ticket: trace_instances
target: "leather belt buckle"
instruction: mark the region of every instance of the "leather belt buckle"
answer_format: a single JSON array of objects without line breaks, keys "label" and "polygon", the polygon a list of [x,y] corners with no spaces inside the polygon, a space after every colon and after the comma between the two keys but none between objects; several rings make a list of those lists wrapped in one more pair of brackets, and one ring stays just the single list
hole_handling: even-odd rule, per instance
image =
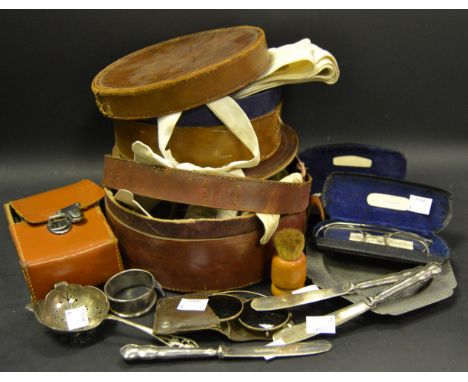
[{"label": "leather belt buckle", "polygon": [[47,225],[49,232],[59,235],[64,234],[70,231],[73,224],[81,221],[85,218],[80,208],[81,207],[80,203],[75,203],[71,205],[61,209],[56,214],[49,217]]}]

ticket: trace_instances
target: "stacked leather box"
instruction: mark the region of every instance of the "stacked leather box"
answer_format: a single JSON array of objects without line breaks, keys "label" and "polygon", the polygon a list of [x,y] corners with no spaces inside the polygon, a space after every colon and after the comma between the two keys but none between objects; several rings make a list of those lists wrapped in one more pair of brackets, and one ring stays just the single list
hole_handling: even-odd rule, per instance
[{"label": "stacked leather box", "polygon": [[[280,88],[268,77],[279,60],[267,47],[264,32],[257,27],[241,26],[197,33],[177,38],[142,49],[118,60],[101,71],[91,85],[100,111],[114,120],[115,142],[113,153],[105,157],[103,183],[106,188],[106,205],[107,217],[119,241],[126,266],[150,270],[165,288],[178,291],[193,291],[237,288],[256,283],[268,277],[273,250],[270,238],[279,227],[293,227],[304,231],[312,179],[296,156],[298,149],[298,137],[293,129],[282,122]],[[279,65],[278,74],[292,65]],[[330,83],[336,81],[339,72],[337,68]],[[323,81],[318,73],[314,80]]]}]

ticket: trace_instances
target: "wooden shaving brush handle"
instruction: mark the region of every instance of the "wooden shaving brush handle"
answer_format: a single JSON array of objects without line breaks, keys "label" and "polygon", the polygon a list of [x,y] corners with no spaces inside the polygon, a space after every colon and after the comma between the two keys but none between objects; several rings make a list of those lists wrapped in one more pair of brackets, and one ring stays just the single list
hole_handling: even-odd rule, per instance
[{"label": "wooden shaving brush handle", "polygon": [[[277,232],[274,238],[274,242],[277,254],[274,255],[272,259],[271,275],[272,283],[278,288],[284,290],[294,290],[304,286],[306,279],[306,258],[303,250],[305,242],[303,233],[296,229],[287,228]],[[275,288],[272,287],[272,293],[275,294]]]},{"label": "wooden shaving brush handle", "polygon": [[306,277],[306,256],[302,252],[296,260],[292,261],[285,260],[277,255],[274,255],[272,260],[271,277],[273,283],[278,287],[282,289],[290,289],[292,290],[301,288],[305,285]]}]

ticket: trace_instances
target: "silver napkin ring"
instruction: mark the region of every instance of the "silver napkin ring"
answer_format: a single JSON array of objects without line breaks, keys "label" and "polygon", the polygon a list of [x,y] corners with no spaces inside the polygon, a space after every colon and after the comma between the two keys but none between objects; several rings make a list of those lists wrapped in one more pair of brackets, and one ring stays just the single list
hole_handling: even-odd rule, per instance
[{"label": "silver napkin ring", "polygon": [[156,289],[160,292],[162,296],[165,296],[161,286],[150,272],[140,269],[129,269],[118,273],[111,277],[104,285],[104,291],[109,301],[111,311],[121,317],[138,317],[148,312],[155,305],[157,298]]}]

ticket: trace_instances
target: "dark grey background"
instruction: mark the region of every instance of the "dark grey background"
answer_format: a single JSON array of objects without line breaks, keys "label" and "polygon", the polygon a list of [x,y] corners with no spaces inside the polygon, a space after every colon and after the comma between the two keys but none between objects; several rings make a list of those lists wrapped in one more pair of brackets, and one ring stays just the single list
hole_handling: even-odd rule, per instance
[{"label": "dark grey background", "polygon": [[[408,179],[451,190],[454,194],[455,212],[451,223],[441,235],[452,249],[452,262],[459,286],[451,299],[396,318],[367,315],[339,329],[331,352],[315,357],[281,360],[266,363],[262,360],[234,361],[211,360],[129,365],[120,360],[117,348],[129,342],[147,342],[147,338],[121,326],[106,325],[96,342],[84,347],[68,347],[46,332],[24,308],[29,299],[4,218],[0,219],[0,284],[1,370],[54,371],[59,370],[234,371],[344,371],[352,370],[435,371],[468,370],[468,339],[466,293],[468,263],[467,224],[468,104],[468,40],[466,11],[201,11],[0,11],[0,122],[0,199],[2,203],[86,178],[100,181],[103,154],[110,152],[113,141],[111,125],[97,110],[90,88],[91,80],[98,71],[119,57],[143,47],[178,35],[225,26],[248,24],[264,28],[270,46],[278,46],[307,37],[336,56],[342,76],[336,85],[306,84],[291,86],[285,90],[284,120],[296,128],[301,140],[301,148],[324,143],[353,142],[375,144],[402,151],[408,158]],[[214,342],[223,339],[215,335],[200,337],[203,342]],[[151,316],[142,320],[151,324]]]}]

